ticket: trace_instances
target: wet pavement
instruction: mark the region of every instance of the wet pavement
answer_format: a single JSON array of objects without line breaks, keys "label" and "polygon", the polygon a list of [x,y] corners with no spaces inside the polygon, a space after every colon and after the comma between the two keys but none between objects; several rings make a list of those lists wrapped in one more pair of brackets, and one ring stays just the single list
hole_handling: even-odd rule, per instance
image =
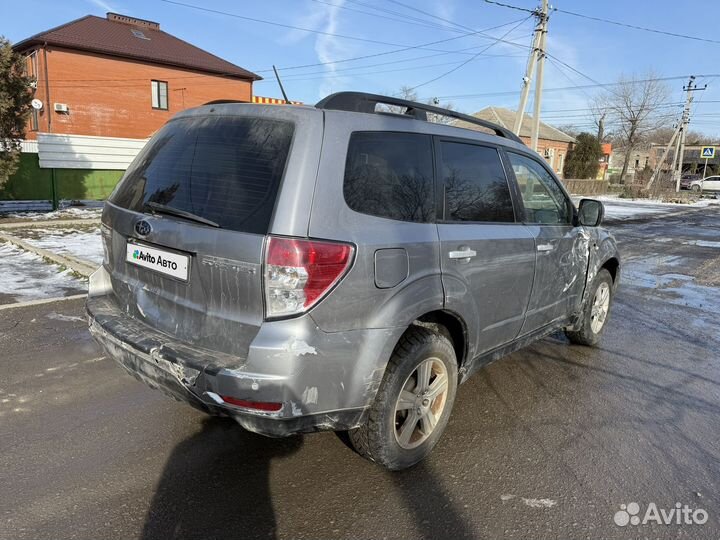
[{"label": "wet pavement", "polygon": [[[719,538],[720,530],[720,324],[720,210],[711,208],[674,217],[613,225],[625,259],[624,276],[604,339],[597,350],[571,345],[560,334],[490,365],[461,387],[446,434],[428,461],[409,471],[392,474],[358,457],[332,432],[275,440],[249,434],[229,420],[211,419],[140,384],[103,357],[87,333],[81,300],[0,310],[0,539],[116,538],[392,538]],[[615,514],[637,502],[641,519],[651,503],[668,513],[677,503],[707,512],[706,524],[614,524]]]}]

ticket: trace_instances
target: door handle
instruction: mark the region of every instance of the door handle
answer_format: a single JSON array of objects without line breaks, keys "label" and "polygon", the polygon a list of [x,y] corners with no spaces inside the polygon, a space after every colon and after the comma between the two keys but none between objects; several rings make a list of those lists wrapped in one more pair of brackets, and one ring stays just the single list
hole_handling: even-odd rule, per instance
[{"label": "door handle", "polygon": [[548,252],[554,250],[554,245],[550,244],[538,244],[537,247],[537,251],[540,252]]},{"label": "door handle", "polygon": [[476,251],[469,249],[464,249],[466,250],[450,251],[447,256],[451,259],[468,259],[477,255]]}]

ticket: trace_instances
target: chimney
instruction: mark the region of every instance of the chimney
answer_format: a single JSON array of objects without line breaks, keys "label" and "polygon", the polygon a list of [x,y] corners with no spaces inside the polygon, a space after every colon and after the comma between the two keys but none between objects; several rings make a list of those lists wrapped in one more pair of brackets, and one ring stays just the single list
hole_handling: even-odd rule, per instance
[{"label": "chimney", "polygon": [[121,23],[130,25],[135,27],[146,28],[154,30],[160,30],[160,25],[159,23],[147,20],[131,17],[116,13],[108,12],[107,15],[107,20]]}]

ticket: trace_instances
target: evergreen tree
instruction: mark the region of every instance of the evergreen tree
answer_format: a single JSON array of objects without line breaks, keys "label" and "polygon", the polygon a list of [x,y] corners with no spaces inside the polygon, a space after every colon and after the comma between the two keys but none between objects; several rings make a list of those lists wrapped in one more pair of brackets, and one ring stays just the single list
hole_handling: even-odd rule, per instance
[{"label": "evergreen tree", "polygon": [[9,178],[17,169],[20,156],[20,141],[24,138],[30,104],[33,97],[30,85],[31,79],[25,74],[25,60],[23,56],[14,52],[8,40],[0,35],[0,189],[6,183]]},{"label": "evergreen tree", "polygon": [[569,152],[565,161],[564,170],[564,177],[570,179],[591,179],[596,177],[599,166],[599,160],[602,155],[601,145],[596,136],[586,132],[582,132],[576,138],[576,143]]}]

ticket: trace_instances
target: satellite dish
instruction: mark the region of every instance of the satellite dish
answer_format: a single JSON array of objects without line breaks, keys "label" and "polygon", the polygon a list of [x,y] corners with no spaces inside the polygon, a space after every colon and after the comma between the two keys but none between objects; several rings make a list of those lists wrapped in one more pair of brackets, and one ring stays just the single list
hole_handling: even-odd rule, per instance
[{"label": "satellite dish", "polygon": [[39,99],[34,99],[31,101],[31,105],[34,109],[38,110],[41,110],[43,107],[43,102]]}]

